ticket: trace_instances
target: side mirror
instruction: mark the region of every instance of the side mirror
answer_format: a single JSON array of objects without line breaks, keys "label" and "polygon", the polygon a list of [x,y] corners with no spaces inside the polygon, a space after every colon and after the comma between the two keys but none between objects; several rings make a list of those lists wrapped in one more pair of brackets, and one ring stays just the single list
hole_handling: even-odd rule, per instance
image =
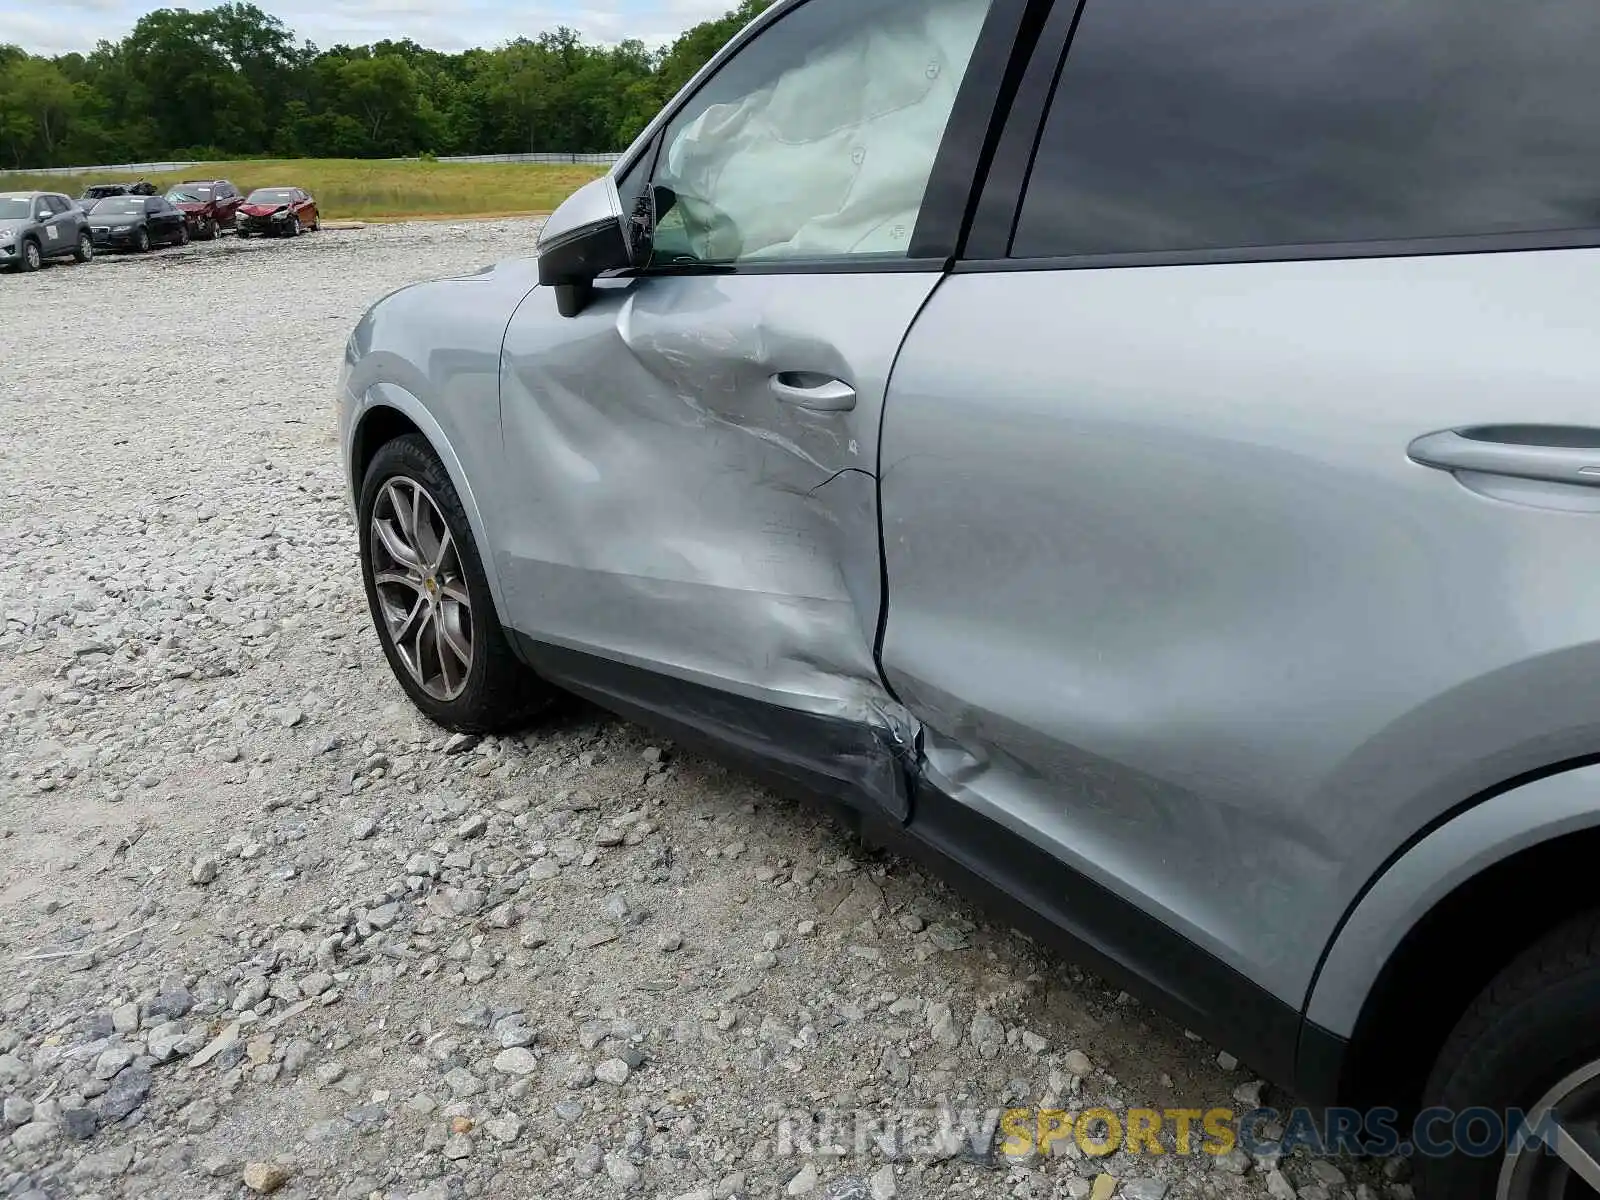
[{"label": "side mirror", "polygon": [[538,243],[539,282],[555,290],[558,310],[563,317],[576,317],[587,305],[593,292],[593,281],[602,274],[640,264],[648,259],[650,235],[653,231],[653,190],[648,188],[633,212],[625,218],[613,178],[606,176],[586,184],[566,200],[547,221]]}]

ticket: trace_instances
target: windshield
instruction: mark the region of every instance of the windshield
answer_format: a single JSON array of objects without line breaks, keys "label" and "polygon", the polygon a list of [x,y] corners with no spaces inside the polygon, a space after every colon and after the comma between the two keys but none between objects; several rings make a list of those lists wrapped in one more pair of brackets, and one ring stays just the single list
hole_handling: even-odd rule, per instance
[{"label": "windshield", "polygon": [[166,198],[170,201],[176,203],[202,203],[211,200],[212,189],[209,187],[185,185],[174,188],[167,193]]},{"label": "windshield", "polygon": [[104,199],[97,203],[91,211],[97,214],[135,214],[144,212],[145,201],[141,197],[121,196]]},{"label": "windshield", "polygon": [[288,204],[293,198],[293,190],[286,188],[265,188],[251,192],[247,199],[247,203],[254,205],[279,204]]},{"label": "windshield", "polygon": [[26,220],[31,218],[33,209],[31,200],[26,197],[0,197],[0,220]]}]

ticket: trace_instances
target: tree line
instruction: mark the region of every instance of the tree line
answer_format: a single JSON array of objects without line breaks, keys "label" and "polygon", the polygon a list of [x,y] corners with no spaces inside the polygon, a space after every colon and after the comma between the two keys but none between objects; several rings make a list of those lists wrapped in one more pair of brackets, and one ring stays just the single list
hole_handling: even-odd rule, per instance
[{"label": "tree line", "polygon": [[208,10],[162,9],[146,14],[121,41],[101,41],[92,53],[43,57],[0,43],[0,165],[17,168],[173,159],[217,160],[250,157],[360,157],[618,150],[628,144],[667,99],[769,0],[743,0],[734,11],[688,30],[669,46],[653,49],[634,39],[612,46],[592,45],[566,27],[492,48],[445,54],[405,40],[323,49],[299,40],[282,21],[250,3],[226,3]]}]

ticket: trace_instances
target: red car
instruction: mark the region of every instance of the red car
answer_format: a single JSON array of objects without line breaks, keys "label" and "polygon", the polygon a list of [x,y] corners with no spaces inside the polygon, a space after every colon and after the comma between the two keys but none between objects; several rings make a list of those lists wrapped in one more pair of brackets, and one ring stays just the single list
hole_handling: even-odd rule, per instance
[{"label": "red car", "polygon": [[253,190],[239,207],[237,217],[237,232],[241,238],[256,234],[286,236],[295,236],[302,232],[320,230],[320,216],[314,198],[302,189],[291,187],[272,187]]},{"label": "red car", "polygon": [[239,191],[227,180],[186,181],[173,186],[166,194],[167,200],[185,214],[192,236],[204,240],[216,239],[222,229],[234,227],[241,200]]}]

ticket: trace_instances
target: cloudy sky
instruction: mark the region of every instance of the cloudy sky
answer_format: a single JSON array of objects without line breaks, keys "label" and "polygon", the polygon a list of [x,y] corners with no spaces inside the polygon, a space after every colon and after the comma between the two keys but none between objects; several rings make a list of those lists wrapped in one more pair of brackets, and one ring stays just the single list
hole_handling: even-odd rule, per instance
[{"label": "cloudy sky", "polygon": [[[341,42],[354,44],[404,36],[440,50],[454,51],[474,46],[491,46],[519,36],[530,36],[563,24],[579,30],[590,40],[611,43],[635,36],[653,45],[668,42],[685,28],[732,8],[738,0],[447,0],[255,0],[261,8],[281,18],[300,37],[325,47]],[[160,7],[209,8],[208,0],[174,0],[166,4],[137,0],[0,0],[0,43],[12,43],[38,54],[91,50],[98,40],[123,37],[141,14]]]}]

